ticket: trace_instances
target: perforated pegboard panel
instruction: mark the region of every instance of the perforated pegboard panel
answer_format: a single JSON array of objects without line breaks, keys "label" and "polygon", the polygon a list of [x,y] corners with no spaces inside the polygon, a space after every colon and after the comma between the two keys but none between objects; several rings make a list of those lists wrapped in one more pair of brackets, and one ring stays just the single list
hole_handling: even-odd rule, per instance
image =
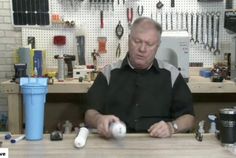
[{"label": "perforated pegboard panel", "polygon": [[[54,55],[62,53],[63,54],[76,54],[76,43],[75,36],[83,33],[86,37],[86,41],[85,54],[86,64],[92,64],[92,60],[91,53],[94,49],[98,50],[98,44],[97,37],[107,37],[107,53],[101,55],[98,59],[98,65],[101,66],[118,60],[115,55],[116,49],[119,41],[115,34],[115,28],[119,20],[120,20],[124,28],[124,34],[120,41],[121,45],[121,50],[122,52],[120,58],[124,57],[128,49],[128,27],[126,9],[132,7],[134,12],[134,19],[138,17],[137,11],[137,7],[143,5],[144,10],[143,15],[150,17],[160,22],[160,17],[161,13],[168,14],[167,25],[170,30],[171,22],[170,14],[173,13],[173,29],[181,28],[180,22],[177,25],[176,20],[177,20],[176,13],[178,13],[178,21],[181,20],[181,13],[194,13],[194,35],[195,37],[196,13],[199,12],[221,12],[220,19],[220,45],[221,55],[215,55],[211,52],[202,48],[202,45],[190,43],[190,62],[203,62],[205,66],[212,66],[212,63],[217,61],[223,58],[223,53],[227,53],[230,52],[230,35],[228,35],[223,27],[223,17],[225,5],[224,2],[197,2],[197,0],[189,0],[175,1],[175,7],[171,8],[170,0],[160,0],[164,5],[163,9],[157,10],[156,8],[156,4],[159,0],[127,0],[123,6],[123,0],[119,0],[121,4],[117,5],[117,0],[114,3],[114,11],[111,4],[99,5],[94,4],[90,5],[89,0],[85,0],[81,2],[74,0],[77,3],[71,4],[70,0],[50,0],[50,8],[51,14],[56,13],[60,14],[65,21],[75,21],[76,25],[75,29],[63,28],[57,28],[54,26],[42,28],[30,28],[28,27],[22,28],[22,38],[23,44],[27,45],[27,36],[36,36],[36,48],[41,49],[47,49],[47,63],[48,67],[56,67],[56,62],[53,58]],[[52,44],[53,36],[61,34],[67,36],[67,42],[65,46],[56,46]],[[104,8],[104,28],[100,29],[100,10]],[[189,30],[190,28],[190,17],[189,15],[188,20]],[[165,31],[165,25],[166,21],[164,20],[163,23],[163,28]],[[183,19],[183,28],[186,23]],[[200,37],[200,30],[199,32],[199,39]],[[164,15],[163,19],[165,19]],[[200,28],[200,21],[199,26]]]}]

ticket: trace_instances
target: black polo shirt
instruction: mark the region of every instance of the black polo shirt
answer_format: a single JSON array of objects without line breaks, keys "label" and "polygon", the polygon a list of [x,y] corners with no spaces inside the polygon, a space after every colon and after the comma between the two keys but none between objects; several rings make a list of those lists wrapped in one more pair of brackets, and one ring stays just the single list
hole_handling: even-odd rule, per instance
[{"label": "black polo shirt", "polygon": [[126,124],[128,132],[147,132],[147,129],[153,124],[162,120],[166,121],[170,121],[182,115],[187,114],[194,115],[192,101],[192,95],[183,77],[175,67],[165,62],[161,61],[155,59],[149,70],[141,71],[137,71],[129,66],[127,56],[125,59],[113,64],[105,66],[99,74],[88,92],[88,104],[87,109],[94,109],[103,114],[112,114],[120,118]]}]

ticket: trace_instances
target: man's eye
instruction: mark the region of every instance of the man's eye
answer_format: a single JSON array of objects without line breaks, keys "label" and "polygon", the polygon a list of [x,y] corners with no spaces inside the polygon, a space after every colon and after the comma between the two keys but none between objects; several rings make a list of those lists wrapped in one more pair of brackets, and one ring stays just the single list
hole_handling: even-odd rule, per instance
[{"label": "man's eye", "polygon": [[148,42],[146,42],[146,45],[151,47],[152,46],[155,44]]},{"label": "man's eye", "polygon": [[140,43],[142,41],[138,40],[134,40],[136,44],[137,43]]}]

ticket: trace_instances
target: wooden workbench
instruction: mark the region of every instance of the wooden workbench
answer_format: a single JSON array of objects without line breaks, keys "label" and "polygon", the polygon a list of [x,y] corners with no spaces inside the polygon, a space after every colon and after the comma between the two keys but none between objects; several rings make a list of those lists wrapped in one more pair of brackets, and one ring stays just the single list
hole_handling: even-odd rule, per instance
[{"label": "wooden workbench", "polygon": [[[1,89],[2,93],[6,93],[8,98],[8,128],[10,132],[15,133],[22,133],[22,96],[21,96],[19,84],[14,83],[14,82],[7,81],[1,83]],[[193,93],[236,93],[236,87],[234,82],[232,81],[224,81],[220,83],[210,82],[210,79],[197,76],[192,76],[189,80],[188,85]],[[54,84],[48,86],[48,93],[87,93],[88,90],[92,84],[92,82],[78,82],[78,80],[70,80],[63,82],[59,82],[55,81]]]},{"label": "wooden workbench", "polygon": [[[83,158],[147,158],[207,158],[211,157],[218,158],[235,158],[234,152],[226,150],[215,137],[214,135],[209,134],[203,135],[203,142],[196,141],[194,134],[177,134],[170,138],[166,138],[162,139],[149,137],[147,134],[129,134],[123,139],[119,141],[111,139],[107,140],[102,138],[97,135],[92,134],[88,136],[87,142],[84,148],[78,149],[73,146],[75,135],[64,135],[63,141],[49,141],[49,135],[45,135],[43,140],[39,141],[29,141],[23,140],[13,144],[6,140],[2,140],[3,142],[2,148],[9,148],[9,157],[12,158],[56,158],[72,158],[76,157]],[[3,136],[0,137],[3,139]]]}]

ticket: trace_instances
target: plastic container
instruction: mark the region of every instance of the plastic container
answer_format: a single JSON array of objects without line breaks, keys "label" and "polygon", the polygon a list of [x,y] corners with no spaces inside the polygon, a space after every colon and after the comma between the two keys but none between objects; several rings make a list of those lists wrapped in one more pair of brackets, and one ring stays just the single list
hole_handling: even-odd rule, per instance
[{"label": "plastic container", "polygon": [[43,137],[44,117],[44,114],[46,95],[48,91],[47,80],[47,78],[20,78],[21,91],[23,94],[24,113],[25,117],[25,132],[26,140],[41,140]]}]

